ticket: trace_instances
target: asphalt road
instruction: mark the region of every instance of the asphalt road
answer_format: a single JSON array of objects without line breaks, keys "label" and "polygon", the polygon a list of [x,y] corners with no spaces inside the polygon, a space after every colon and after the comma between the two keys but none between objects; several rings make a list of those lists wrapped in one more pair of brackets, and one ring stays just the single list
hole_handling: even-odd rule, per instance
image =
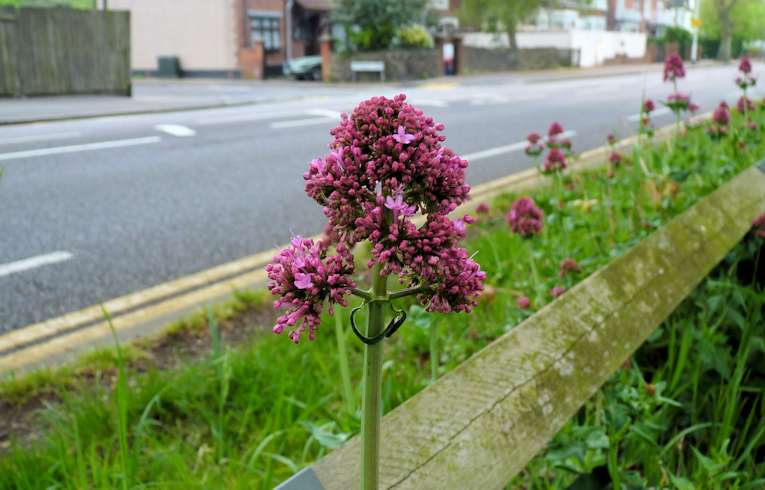
[{"label": "asphalt road", "polygon": [[[304,193],[302,175],[311,159],[328,151],[329,129],[335,125],[340,111],[349,111],[360,99],[378,94],[408,93],[410,101],[446,125],[447,144],[471,161],[467,177],[473,185],[529,167],[520,144],[530,130],[543,131],[555,119],[577,134],[572,138],[576,151],[602,146],[609,131],[623,137],[634,133],[641,96],[659,99],[671,90],[654,68],[647,73],[592,77],[496,75],[402,87],[347,87],[331,90],[307,83],[298,93],[302,99],[228,108],[0,127],[0,166],[5,170],[0,185],[0,332],[30,324],[205,269],[285,243],[294,234],[309,235],[321,231],[324,221],[321,211]],[[691,67],[680,89],[690,92],[703,111],[711,110],[722,98],[734,103],[739,93],[733,82],[735,66]],[[671,114],[658,114],[654,121],[660,125],[671,123]],[[234,93],[242,93],[242,85],[232,85]]]}]

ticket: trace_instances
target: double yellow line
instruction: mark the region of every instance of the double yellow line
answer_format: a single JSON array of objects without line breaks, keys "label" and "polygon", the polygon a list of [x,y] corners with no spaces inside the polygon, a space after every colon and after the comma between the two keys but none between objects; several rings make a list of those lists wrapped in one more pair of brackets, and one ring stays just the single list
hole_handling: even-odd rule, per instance
[{"label": "double yellow line", "polygon": [[[221,301],[237,290],[266,284],[265,266],[283,247],[272,249],[105,302],[103,306],[113,318],[113,325],[120,338],[125,340],[158,332],[169,323],[203,305]],[[111,331],[103,316],[101,305],[95,305],[0,335],[0,374],[24,371],[47,365],[57,364],[72,358],[89,348],[112,343]],[[471,190],[471,200],[455,212],[462,213],[472,210],[480,201],[485,201],[502,192],[517,191],[538,185],[540,180],[536,169],[529,169],[476,186]],[[610,149],[604,146],[582,153],[575,170],[580,171],[603,164]],[[665,138],[671,135],[671,126],[657,131],[657,138]],[[636,140],[633,136],[618,143],[618,147],[631,147]]]}]

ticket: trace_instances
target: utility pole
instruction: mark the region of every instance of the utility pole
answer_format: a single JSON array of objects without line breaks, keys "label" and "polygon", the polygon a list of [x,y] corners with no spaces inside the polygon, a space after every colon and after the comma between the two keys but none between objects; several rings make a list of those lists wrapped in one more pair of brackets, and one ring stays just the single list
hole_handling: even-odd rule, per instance
[{"label": "utility pole", "polygon": [[692,20],[693,31],[692,34],[691,61],[692,65],[697,62],[698,44],[699,32],[701,24],[700,13],[700,6],[701,0],[695,0],[694,8],[694,12]]}]

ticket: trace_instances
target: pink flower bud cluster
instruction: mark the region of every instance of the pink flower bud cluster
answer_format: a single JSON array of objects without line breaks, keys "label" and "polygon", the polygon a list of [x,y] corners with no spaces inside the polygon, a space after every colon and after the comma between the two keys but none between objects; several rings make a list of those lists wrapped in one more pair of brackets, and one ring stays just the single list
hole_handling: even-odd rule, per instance
[{"label": "pink flower bud cluster", "polygon": [[727,134],[729,130],[730,116],[730,110],[728,104],[723,100],[714,111],[712,117],[712,121],[708,129],[709,134],[714,137],[721,137]]},{"label": "pink flower bud cluster", "polygon": [[752,224],[753,228],[753,231],[757,237],[765,238],[765,212],[753,220]]},{"label": "pink flower bud cluster", "polygon": [[273,331],[280,334],[286,327],[295,327],[289,334],[291,341],[298,343],[304,330],[309,329],[309,337],[312,341],[320,324],[320,318],[324,301],[328,300],[331,312],[333,304],[347,305],[345,297],[355,285],[349,275],[354,270],[353,257],[342,247],[338,247],[338,255],[327,257],[326,248],[320,244],[298,236],[292,240],[289,247],[281,251],[266,268],[269,288],[272,294],[282,297],[273,304],[277,308],[288,305],[290,310],[278,318]]},{"label": "pink flower bud cluster", "polygon": [[572,154],[571,150],[572,146],[570,139],[561,139],[564,130],[561,124],[557,122],[553,122],[550,126],[548,130],[546,145],[548,148],[548,152],[543,161],[540,170],[543,174],[550,174],[560,172],[567,168],[567,157]]},{"label": "pink flower bud cluster", "polygon": [[[439,133],[445,128],[406,102],[404,94],[392,98],[374,97],[359,104],[351,115],[343,114],[339,125],[331,131],[330,155],[313,160],[304,176],[306,193],[320,204],[328,221],[326,242],[320,247],[337,244],[338,257],[320,257],[319,264],[331,273],[323,282],[320,277],[311,280],[313,287],[307,296],[301,287],[309,283],[284,271],[292,265],[290,253],[276,257],[273,267],[272,294],[284,296],[277,304],[290,304],[293,309],[281,318],[275,332],[304,318],[313,333],[324,298],[339,304],[353,286],[347,276],[353,273],[353,262],[349,250],[360,241],[369,240],[373,246],[369,266],[381,265],[383,274],[397,274],[403,284],[427,286],[427,292],[418,296],[433,311],[471,311],[483,288],[485,274],[458,244],[465,235],[466,225],[474,221],[469,215],[454,221],[447,216],[467,199],[470,188],[465,181],[467,162],[442,145],[445,137]],[[419,213],[426,217],[425,225],[418,227],[411,218]]]},{"label": "pink flower bud cluster", "polygon": [[640,113],[639,133],[651,136],[653,135],[655,129],[651,121],[651,114],[655,109],[655,103],[651,99],[647,99],[642,102]]},{"label": "pink flower bud cluster", "polygon": [[745,56],[741,58],[738,69],[742,74],[735,79],[736,84],[744,91],[751,87],[756,86],[757,79],[752,73],[752,63],[748,57]]},{"label": "pink flower bud cluster", "polygon": [[745,96],[742,96],[738,99],[736,107],[738,112],[742,114],[749,112],[753,112],[755,109],[755,105],[752,100]]},{"label": "pink flower bud cluster", "polygon": [[522,197],[514,202],[506,217],[507,221],[513,232],[517,233],[524,238],[539,234],[543,228],[544,212],[537,206],[532,198],[528,197]]},{"label": "pink flower bud cluster", "polygon": [[525,153],[529,156],[535,157],[540,155],[544,150],[544,146],[542,143],[542,136],[536,132],[531,132],[527,137],[527,145],[525,149]]},{"label": "pink flower bud cluster", "polygon": [[677,114],[687,111],[690,111],[693,106],[694,111],[698,109],[697,105],[691,102],[690,96],[683,93],[677,92],[669,95],[665,103],[664,104],[673,112]]},{"label": "pink flower bud cluster", "polygon": [[663,76],[663,81],[670,81],[674,82],[678,79],[685,77],[685,71],[683,61],[678,52],[674,52],[669,55],[665,61]]}]

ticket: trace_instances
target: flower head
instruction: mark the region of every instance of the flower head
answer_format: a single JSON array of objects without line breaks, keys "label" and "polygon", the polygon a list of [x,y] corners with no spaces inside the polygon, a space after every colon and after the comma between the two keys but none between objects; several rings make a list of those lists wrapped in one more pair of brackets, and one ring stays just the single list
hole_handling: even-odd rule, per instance
[{"label": "flower head", "polygon": [[689,95],[680,92],[676,92],[669,95],[664,103],[670,110],[676,113],[688,111],[691,104],[691,100]]},{"label": "flower head", "polygon": [[609,157],[609,161],[614,167],[618,167],[622,162],[623,161],[623,157],[620,153],[616,151],[612,151]]},{"label": "flower head", "polygon": [[[274,331],[278,333],[288,326],[295,327],[289,335],[296,343],[307,327],[312,339],[318,326],[324,301],[345,305],[344,297],[355,286],[349,275],[353,272],[353,257],[349,251],[358,242],[368,240],[372,245],[369,265],[381,265],[382,274],[397,274],[403,284],[428,286],[418,297],[432,311],[471,311],[483,289],[485,275],[459,244],[473,218],[469,216],[454,220],[447,216],[468,198],[469,186],[464,182],[467,162],[442,145],[445,139],[440,133],[444,127],[406,102],[404,94],[392,98],[374,97],[359,104],[351,115],[343,114],[339,125],[331,131],[330,155],[313,160],[304,176],[306,193],[320,204],[327,219],[326,240],[318,243],[298,238],[267,267],[271,292],[280,297],[275,306],[289,306],[287,313],[279,317]],[[419,211],[426,219],[420,227],[410,218]],[[327,249],[330,244],[336,245],[337,256],[328,256]]]},{"label": "flower head", "polygon": [[554,138],[564,132],[564,130],[561,124],[557,122],[554,122],[549,126],[548,131],[548,138]]},{"label": "flower head", "polygon": [[723,126],[727,126],[730,121],[730,112],[729,107],[727,103],[723,101],[718,106],[713,113],[712,120],[717,124]]},{"label": "flower head", "polygon": [[516,303],[518,308],[524,310],[529,308],[530,306],[530,300],[527,296],[523,295],[521,295],[516,299]]},{"label": "flower head", "polygon": [[527,137],[527,141],[528,143],[525,149],[525,153],[530,156],[537,156],[543,152],[544,148],[541,142],[542,138],[538,133],[532,131]]},{"label": "flower head", "polygon": [[280,334],[286,327],[294,327],[289,336],[296,344],[300,339],[301,335],[308,327],[309,338],[313,339],[319,326],[323,302],[328,299],[331,310],[332,304],[347,305],[345,297],[355,285],[349,276],[353,271],[353,260],[349,253],[342,248],[338,250],[339,254],[335,256],[328,256],[325,248],[320,244],[298,236],[293,239],[289,247],[281,251],[266,268],[268,279],[268,287],[273,294],[282,297],[275,302],[275,307],[289,306],[288,312],[279,317],[273,331]]},{"label": "flower head", "polygon": [[607,141],[610,146],[613,146],[616,142],[616,137],[613,133],[609,133],[607,136]]},{"label": "flower head", "polygon": [[738,99],[736,107],[738,112],[741,113],[751,112],[755,110],[755,106],[751,99],[745,96],[742,96]]},{"label": "flower head", "polygon": [[566,292],[566,288],[562,286],[558,285],[555,285],[550,291],[550,293],[553,298],[557,298],[562,295]]},{"label": "flower head", "polygon": [[666,59],[664,67],[663,80],[666,81],[674,81],[680,78],[685,78],[685,73],[683,61],[678,52],[673,52]]},{"label": "flower head", "polygon": [[522,197],[514,202],[506,217],[508,223],[513,231],[524,238],[539,234],[543,227],[544,213],[535,203],[531,197]]},{"label": "flower head", "polygon": [[490,207],[484,202],[480,202],[476,208],[476,213],[481,214],[489,214],[490,211]]},{"label": "flower head", "polygon": [[747,75],[751,73],[752,69],[752,65],[750,60],[747,56],[743,56],[740,60],[739,66],[738,68],[742,73]]},{"label": "flower head", "polygon": [[563,171],[567,168],[566,154],[559,148],[555,147],[550,149],[543,162],[542,173],[547,174]]},{"label": "flower head", "polygon": [[571,272],[581,272],[581,268],[577,262],[572,258],[569,257],[563,260],[560,265],[559,276],[563,277]]},{"label": "flower head", "polygon": [[761,238],[765,238],[765,212],[753,220],[752,224],[753,230],[756,236]]},{"label": "flower head", "polygon": [[641,108],[641,112],[647,113],[651,113],[655,110],[655,106],[654,102],[650,99],[646,99],[643,103]]}]

